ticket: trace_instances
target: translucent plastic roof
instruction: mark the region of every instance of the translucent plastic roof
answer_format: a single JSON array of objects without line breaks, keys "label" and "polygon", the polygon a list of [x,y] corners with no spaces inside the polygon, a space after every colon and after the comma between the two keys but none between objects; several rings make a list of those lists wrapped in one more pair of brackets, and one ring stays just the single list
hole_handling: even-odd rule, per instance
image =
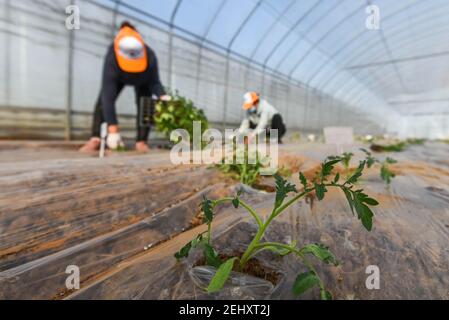
[{"label": "translucent plastic roof", "polygon": [[[439,113],[448,111],[449,93],[446,88],[449,76],[449,42],[447,38],[449,23],[449,0],[380,0],[374,1],[334,0],[133,0],[115,1],[101,0],[111,6],[137,9],[154,18],[157,23],[181,36],[185,36],[244,60],[251,65],[277,73],[293,81],[297,81],[374,112],[387,110],[391,113],[411,115],[417,113]],[[380,29],[371,31],[365,24],[371,13],[367,8],[374,5],[379,9]]]}]

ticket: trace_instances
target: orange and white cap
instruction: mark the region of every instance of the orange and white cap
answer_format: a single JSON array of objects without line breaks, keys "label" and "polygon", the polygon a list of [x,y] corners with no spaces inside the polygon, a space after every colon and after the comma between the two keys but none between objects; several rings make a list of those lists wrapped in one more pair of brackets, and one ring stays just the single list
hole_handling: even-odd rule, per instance
[{"label": "orange and white cap", "polygon": [[114,48],[117,61],[120,69],[126,72],[133,73],[137,73],[145,71],[147,68],[147,54],[145,44],[140,34],[135,30],[127,26],[125,26],[120,30],[115,39],[114,44]]},{"label": "orange and white cap", "polygon": [[259,95],[255,92],[248,92],[243,96],[244,100],[243,109],[247,110],[254,106],[259,100]]}]

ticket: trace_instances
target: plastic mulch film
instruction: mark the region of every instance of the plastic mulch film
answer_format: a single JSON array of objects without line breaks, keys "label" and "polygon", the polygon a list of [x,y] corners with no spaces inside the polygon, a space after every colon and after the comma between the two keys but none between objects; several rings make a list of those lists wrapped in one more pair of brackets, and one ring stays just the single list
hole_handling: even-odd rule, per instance
[{"label": "plastic mulch film", "polygon": [[[449,275],[449,251],[447,247],[449,239],[449,145],[429,143],[424,146],[410,146],[405,152],[389,154],[400,162],[392,167],[397,175],[389,187],[380,179],[378,165],[369,170],[359,186],[381,203],[374,209],[375,217],[372,231],[368,232],[352,214],[340,190],[329,191],[322,202],[301,201],[284,212],[266,232],[265,240],[288,243],[294,240],[300,246],[317,241],[329,247],[340,262],[339,266],[326,265],[312,258],[314,266],[335,299],[448,299]],[[0,272],[0,297],[4,299],[12,298],[125,299],[298,299],[293,294],[291,288],[296,275],[307,270],[294,256],[280,257],[268,251],[257,256],[261,264],[280,272],[283,276],[279,284],[269,284],[261,279],[243,278],[238,273],[222,292],[205,294],[204,287],[213,270],[201,268],[194,272],[199,260],[199,252],[193,252],[188,258],[178,263],[173,256],[183,245],[205,230],[205,225],[194,226],[191,222],[196,216],[199,202],[205,192],[215,197],[235,194],[235,189],[223,189],[219,192],[215,186],[212,190],[196,191],[185,199],[151,217],[131,223],[105,234],[88,237],[68,244],[62,249],[36,256],[23,252],[15,259],[0,259],[3,266],[14,263]],[[256,233],[256,227],[250,216],[240,209],[226,206],[219,208],[213,227],[213,245],[220,253],[231,254],[242,251]],[[242,196],[263,215],[269,214],[274,200],[274,193],[246,193]],[[81,289],[72,291],[65,288],[67,265],[76,265],[80,267]],[[370,266],[379,267],[380,289],[368,289],[366,283]],[[4,230],[17,221],[12,218],[6,219],[3,210],[0,227]],[[302,295],[300,299],[319,299],[319,291],[314,289]],[[25,235],[39,231],[30,225],[28,229],[12,229]],[[148,196],[154,201],[163,194],[152,188],[155,195]],[[191,178],[186,185],[192,186],[203,180]],[[77,225],[76,214],[71,214],[71,227]],[[203,176],[211,171],[199,171]],[[61,226],[56,232],[65,232]],[[6,241],[13,242],[12,238],[5,237]],[[165,193],[174,191],[166,188]],[[320,157],[328,156],[326,151]],[[86,224],[83,228],[93,228]],[[49,220],[53,225],[58,222]]]}]

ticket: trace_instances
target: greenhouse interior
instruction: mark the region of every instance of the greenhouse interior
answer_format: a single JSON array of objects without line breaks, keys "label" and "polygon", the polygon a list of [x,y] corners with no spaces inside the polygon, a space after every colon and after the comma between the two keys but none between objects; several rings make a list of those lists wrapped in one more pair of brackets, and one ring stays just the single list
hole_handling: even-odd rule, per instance
[{"label": "greenhouse interior", "polygon": [[445,0],[25,0],[0,0],[0,300],[206,300],[449,300],[449,30],[449,2]]}]

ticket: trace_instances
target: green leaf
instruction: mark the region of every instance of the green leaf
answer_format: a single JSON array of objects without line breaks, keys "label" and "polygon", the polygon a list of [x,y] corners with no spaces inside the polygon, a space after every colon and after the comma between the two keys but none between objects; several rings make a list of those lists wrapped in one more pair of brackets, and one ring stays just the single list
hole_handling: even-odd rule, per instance
[{"label": "green leaf", "polygon": [[321,300],[333,300],[333,298],[332,294],[328,291],[324,289],[320,289],[320,294]]},{"label": "green leaf", "polygon": [[387,157],[385,161],[386,163],[390,164],[394,164],[398,162],[397,160],[393,159],[394,158]]},{"label": "green leaf", "polygon": [[370,198],[366,198],[362,201],[365,203],[371,206],[375,206],[379,205],[379,202],[377,200]]},{"label": "green leaf", "polygon": [[353,153],[348,153],[346,152],[342,154],[342,162],[345,168],[348,168],[350,163],[350,161],[354,155]]},{"label": "green leaf", "polygon": [[349,205],[353,214],[354,214],[354,202],[352,192],[347,188],[342,188],[342,189],[344,192],[347,199]]},{"label": "green leaf", "polygon": [[366,164],[368,168],[371,168],[374,163],[379,161],[376,158],[372,157],[372,153],[363,148],[360,148],[360,150],[364,152],[366,155]]},{"label": "green leaf", "polygon": [[327,192],[327,191],[326,187],[322,184],[319,184],[315,183],[315,188],[317,197],[320,201],[324,199],[325,192]]},{"label": "green leaf", "polygon": [[188,257],[189,253],[191,249],[196,247],[199,245],[204,242],[203,235],[204,234],[199,234],[198,236],[184,246],[177,252],[174,255],[177,260]]},{"label": "green leaf", "polygon": [[359,165],[355,172],[353,174],[346,182],[348,184],[353,184],[357,182],[358,180],[362,175],[362,173],[365,167],[366,161],[360,161]]},{"label": "green leaf", "polygon": [[284,200],[287,196],[289,192],[297,192],[296,187],[296,186],[288,182],[279,175],[275,175],[276,186],[275,207],[276,208],[277,208],[282,204]]},{"label": "green leaf", "polygon": [[350,190],[345,188],[343,190],[347,199],[349,205],[353,214],[354,214],[354,202],[352,194]]},{"label": "green leaf", "polygon": [[222,260],[218,257],[218,253],[216,251],[210,244],[206,243],[204,245],[204,255],[206,259],[207,265],[213,266],[217,268],[222,264]]},{"label": "green leaf", "polygon": [[366,195],[360,192],[355,192],[353,193],[354,199],[354,206],[358,216],[361,221],[363,225],[368,231],[372,231],[372,219],[374,215],[368,206],[366,206],[363,202],[364,200],[369,199]]},{"label": "green leaf", "polygon": [[393,172],[390,171],[387,161],[386,163],[386,161],[382,164],[380,174],[382,180],[386,182],[388,184],[390,184],[393,177],[394,179],[395,175]]},{"label": "green leaf", "polygon": [[201,205],[203,213],[204,213],[205,221],[207,223],[211,223],[213,219],[214,216],[213,211],[213,202],[205,197],[204,197]]},{"label": "green leaf", "polygon": [[233,268],[234,263],[237,259],[237,257],[234,257],[221,264],[216,273],[209,284],[207,288],[207,292],[211,293],[221,290],[224,285],[229,277],[230,274]]},{"label": "green leaf", "polygon": [[302,273],[297,276],[294,282],[292,290],[295,295],[300,295],[304,293],[306,291],[320,284],[320,281],[316,274],[312,271],[307,271],[309,272]]},{"label": "green leaf", "polygon": [[331,174],[334,167],[337,163],[342,161],[343,160],[339,157],[332,156],[327,158],[329,159],[325,161],[322,165],[321,175],[322,181],[324,181],[326,177],[330,175]]},{"label": "green leaf", "polygon": [[235,197],[232,201],[232,203],[234,207],[235,208],[237,209],[239,207],[240,201],[238,197]]},{"label": "green leaf", "polygon": [[299,175],[300,181],[301,183],[304,187],[304,189],[307,189],[307,180],[305,176],[304,176],[302,172],[300,172]]},{"label": "green leaf", "polygon": [[311,254],[327,264],[331,264],[338,265],[338,263],[335,257],[328,247],[322,244],[316,243],[312,244],[311,244],[304,246],[301,250],[302,252],[307,254]]},{"label": "green leaf", "polygon": [[337,171],[337,175],[336,173],[335,177],[333,181],[334,183],[338,183],[338,182],[340,178],[340,175]]}]

